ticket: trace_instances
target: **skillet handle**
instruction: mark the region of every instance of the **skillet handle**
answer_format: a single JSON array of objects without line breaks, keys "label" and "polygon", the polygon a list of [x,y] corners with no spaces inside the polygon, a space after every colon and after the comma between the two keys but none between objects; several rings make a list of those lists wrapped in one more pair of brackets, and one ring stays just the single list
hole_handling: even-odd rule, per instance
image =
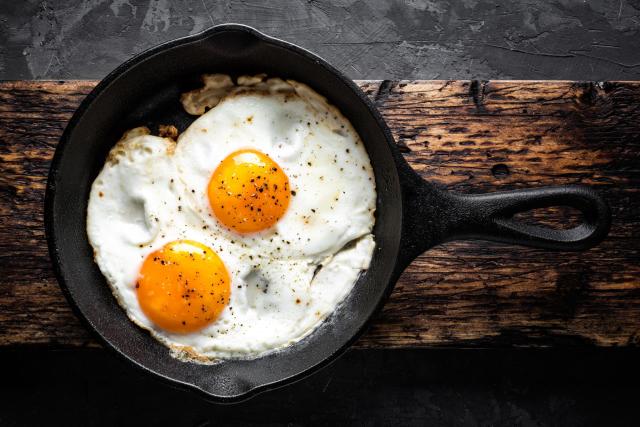
[{"label": "skillet handle", "polygon": [[[554,250],[573,251],[585,250],[600,242],[607,234],[610,227],[611,218],[608,206],[601,196],[594,190],[588,187],[579,185],[557,186],[473,195],[449,193],[451,200],[448,225],[444,241],[460,239],[481,239]],[[570,229],[561,230],[535,225],[526,224],[513,219],[513,215],[533,209],[566,205],[578,209],[584,215],[584,223]]]}]

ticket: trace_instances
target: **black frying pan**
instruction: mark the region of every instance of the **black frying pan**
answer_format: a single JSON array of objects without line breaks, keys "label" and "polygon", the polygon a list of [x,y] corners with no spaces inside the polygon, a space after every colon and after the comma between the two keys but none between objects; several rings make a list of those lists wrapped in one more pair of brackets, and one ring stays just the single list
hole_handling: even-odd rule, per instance
[{"label": "black frying pan", "polygon": [[[371,317],[384,302],[404,268],[418,255],[437,244],[454,239],[483,239],[555,250],[583,250],[601,241],[609,231],[610,215],[607,205],[592,189],[581,186],[565,186],[477,195],[453,194],[422,180],[403,160],[385,123],[370,101],[351,80],[320,58],[294,45],[268,37],[249,27],[238,25],[221,25],[199,34],[167,43],[147,51],[126,62],[105,78],[86,98],[70,121],[55,152],[46,192],[45,224],[50,252],[58,279],[70,303],[107,345],[138,366],[170,381],[202,391],[211,398],[222,401],[240,400],[263,390],[295,380],[329,363],[360,335]],[[374,230],[377,246],[371,265],[336,312],[306,339],[284,350],[253,360],[227,360],[211,366],[182,362],[172,358],[166,348],[130,321],[117,303],[93,259],[85,230],[87,201],[91,184],[101,168],[109,150],[127,128],[142,125],[175,124],[182,132],[193,119],[184,112],[178,100],[180,93],[196,87],[199,74],[221,72],[233,74],[265,73],[306,83],[325,96],[348,117],[364,141],[374,169],[377,188],[377,210]],[[511,218],[516,212],[559,205],[575,207],[584,214],[584,223],[570,230],[555,230],[519,223]]]}]

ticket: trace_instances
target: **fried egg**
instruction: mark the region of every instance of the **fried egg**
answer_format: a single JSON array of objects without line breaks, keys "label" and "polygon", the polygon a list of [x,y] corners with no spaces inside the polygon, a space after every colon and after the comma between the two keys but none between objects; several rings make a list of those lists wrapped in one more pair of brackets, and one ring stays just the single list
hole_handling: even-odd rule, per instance
[{"label": "fried egg", "polygon": [[[198,119],[179,137],[176,152],[176,164],[191,207],[202,216],[207,226],[249,247],[257,248],[261,255],[271,258],[293,258],[310,257],[317,261],[333,254],[350,241],[371,231],[376,198],[373,174],[368,156],[362,142],[348,120],[322,97],[307,86],[297,82],[285,82],[279,79],[270,79],[248,86],[240,86],[243,90],[231,93]],[[274,212],[247,211],[256,205],[246,200],[268,199],[273,206]],[[239,192],[231,186],[239,187],[248,193],[238,199]],[[234,223],[234,217],[247,221],[240,224]]]},{"label": "fried egg", "polygon": [[372,234],[376,195],[372,169],[364,146],[348,120],[322,97],[303,84],[258,76],[239,78],[236,85],[227,75],[206,76],[204,87],[181,97],[187,112],[201,115],[177,138],[154,136],[144,127],[131,130],[112,148],[102,170],[92,185],[87,214],[87,231],[95,260],[117,300],[130,319],[172,350],[174,356],[205,363],[223,358],[253,358],[291,345],[309,334],[340,305],[369,264],[376,244]]}]

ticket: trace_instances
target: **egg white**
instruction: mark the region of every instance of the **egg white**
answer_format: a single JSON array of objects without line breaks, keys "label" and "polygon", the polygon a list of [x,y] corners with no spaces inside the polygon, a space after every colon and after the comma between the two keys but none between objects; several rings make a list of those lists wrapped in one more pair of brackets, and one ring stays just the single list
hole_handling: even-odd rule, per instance
[{"label": "egg white", "polygon": [[[251,91],[222,99],[220,104],[194,122],[177,141],[149,135],[148,129],[136,128],[114,146],[102,170],[92,185],[87,214],[87,233],[95,254],[95,260],[120,304],[132,321],[151,332],[153,336],[173,350],[176,356],[206,362],[222,358],[255,357],[287,346],[309,334],[330,314],[352,289],[360,272],[368,267],[375,245],[372,234],[375,191],[369,159],[359,138],[347,120],[318,95],[301,86],[298,92],[284,96]],[[155,326],[143,313],[138,302],[135,285],[141,265],[146,256],[169,242],[181,239],[195,240],[212,248],[224,262],[231,279],[230,301],[216,321],[196,332],[185,334],[170,333]],[[240,148],[254,148],[270,156],[284,169],[297,196],[292,197],[287,213],[271,230],[247,236],[237,234],[218,223],[209,207],[206,190],[210,174],[226,155]]]}]

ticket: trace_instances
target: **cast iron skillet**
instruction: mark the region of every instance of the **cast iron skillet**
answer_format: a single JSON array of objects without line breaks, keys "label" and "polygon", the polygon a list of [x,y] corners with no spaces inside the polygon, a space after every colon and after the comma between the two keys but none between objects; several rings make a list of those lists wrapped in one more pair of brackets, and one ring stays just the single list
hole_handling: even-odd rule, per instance
[{"label": "cast iron skillet", "polygon": [[[87,97],[71,119],[56,150],[50,171],[46,193],[45,222],[50,253],[58,279],[70,303],[104,342],[134,364],[174,383],[200,390],[213,400],[232,401],[246,398],[260,391],[290,382],[316,370],[333,360],[359,336],[374,313],[384,302],[404,268],[418,255],[437,244],[454,239],[483,239],[555,250],[584,250],[602,240],[609,230],[610,214],[607,205],[592,189],[581,186],[564,186],[477,195],[453,194],[422,180],[407,164],[397,150],[389,130],[374,106],[353,82],[320,58],[297,46],[268,37],[249,27],[238,25],[220,25],[199,34],[170,42],[144,52],[120,66],[103,80]],[[236,75],[247,73],[265,73],[306,83],[325,96],[348,117],[364,141],[374,169],[377,188],[377,207],[374,231],[377,245],[371,265],[336,312],[307,338],[285,350],[252,360],[228,360],[209,366],[179,361],[171,357],[167,349],[129,321],[117,303],[93,259],[85,228],[87,202],[91,184],[101,168],[108,151],[126,129],[141,125],[175,124],[181,131],[194,119],[183,112],[179,101],[179,93],[197,86],[197,76],[212,72],[224,72]],[[558,205],[575,207],[583,213],[584,222],[571,230],[556,230],[518,223],[511,218],[515,212]]]}]

